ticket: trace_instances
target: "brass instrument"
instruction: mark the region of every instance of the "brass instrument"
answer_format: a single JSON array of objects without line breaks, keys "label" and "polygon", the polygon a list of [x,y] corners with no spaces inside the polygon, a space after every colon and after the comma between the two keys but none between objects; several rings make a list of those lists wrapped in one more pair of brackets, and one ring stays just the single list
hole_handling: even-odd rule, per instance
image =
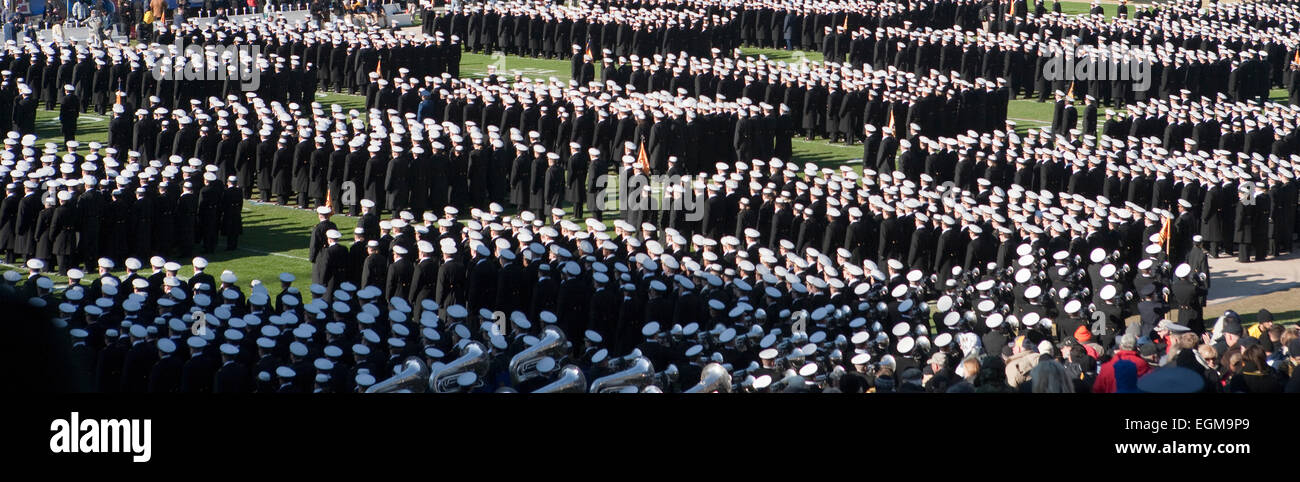
[{"label": "brass instrument", "polygon": [[564,359],[567,353],[565,336],[560,330],[553,328],[546,328],[541,339],[535,344],[512,357],[508,366],[512,381],[515,386],[533,379],[543,376],[537,368],[537,363],[548,356],[558,361]]},{"label": "brass instrument", "polygon": [[653,383],[655,374],[653,366],[649,359],[640,356],[628,368],[595,380],[588,391],[590,393],[608,393],[617,392],[628,386],[642,388]]},{"label": "brass instrument", "polygon": [[685,391],[685,393],[710,393],[714,392],[723,393],[730,393],[732,388],[731,381],[731,375],[721,364],[715,363],[710,363],[702,370],[700,382],[691,388]]},{"label": "brass instrument", "polygon": [[435,393],[448,393],[465,392],[483,385],[483,379],[489,368],[489,361],[486,350],[479,342],[468,342],[461,350],[461,356],[455,360],[435,371],[428,381],[428,390]]},{"label": "brass instrument", "polygon": [[425,380],[429,373],[429,367],[417,357],[410,357],[405,362],[401,371],[395,375],[371,386],[363,393],[407,393],[424,392]]},{"label": "brass instrument", "polygon": [[560,376],[553,382],[534,391],[533,393],[586,393],[586,378],[582,371],[576,365],[570,364],[564,367],[560,372]]}]

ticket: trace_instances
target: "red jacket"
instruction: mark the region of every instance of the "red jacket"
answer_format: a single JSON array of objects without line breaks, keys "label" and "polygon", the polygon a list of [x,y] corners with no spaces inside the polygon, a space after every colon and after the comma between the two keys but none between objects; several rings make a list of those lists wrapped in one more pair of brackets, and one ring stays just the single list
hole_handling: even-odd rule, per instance
[{"label": "red jacket", "polygon": [[1114,393],[1116,390],[1116,386],[1114,374],[1114,363],[1121,359],[1129,361],[1135,364],[1137,368],[1137,376],[1140,378],[1150,371],[1150,368],[1146,361],[1140,357],[1136,351],[1126,350],[1117,350],[1111,360],[1103,364],[1095,381],[1092,389],[1093,393]]}]

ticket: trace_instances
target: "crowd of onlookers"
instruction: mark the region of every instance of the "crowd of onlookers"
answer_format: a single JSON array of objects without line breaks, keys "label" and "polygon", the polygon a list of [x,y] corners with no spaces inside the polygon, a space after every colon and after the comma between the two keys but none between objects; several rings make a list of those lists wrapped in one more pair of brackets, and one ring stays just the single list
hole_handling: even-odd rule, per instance
[{"label": "crowd of onlookers", "polygon": [[[945,367],[941,360],[934,360],[922,370],[896,377],[888,367],[881,368],[872,384],[879,392],[882,385],[900,392],[934,392],[941,388],[948,392],[1123,393],[1196,391],[1189,388],[1199,385],[1189,372],[1171,371],[1150,379],[1144,378],[1166,367],[1180,367],[1203,378],[1200,391],[1208,393],[1300,393],[1300,375],[1295,368],[1300,365],[1300,327],[1274,323],[1272,314],[1265,309],[1256,314],[1257,323],[1243,328],[1238,314],[1228,311],[1221,317],[1214,331],[1200,335],[1165,321],[1157,329],[1158,339],[1138,338],[1130,334],[1120,338],[1117,348],[1108,353],[1097,344],[1087,330],[1079,330],[1075,339],[1045,352],[1029,347],[1012,346],[1012,356],[968,357],[955,367]],[[1017,374],[1027,375],[1028,383],[1016,384]]]},{"label": "crowd of onlookers", "polygon": [[383,0],[205,0],[201,5],[193,4],[188,0],[74,0],[70,2],[58,0],[46,2],[42,11],[33,14],[24,2],[18,9],[4,8],[0,16],[3,20],[3,40],[7,41],[22,38],[36,38],[39,31],[50,30],[56,33],[68,28],[87,28],[96,39],[120,36],[135,38],[147,33],[158,23],[180,25],[195,17],[219,17],[260,12],[267,10],[287,10],[310,9],[316,15],[359,13],[381,16]]}]

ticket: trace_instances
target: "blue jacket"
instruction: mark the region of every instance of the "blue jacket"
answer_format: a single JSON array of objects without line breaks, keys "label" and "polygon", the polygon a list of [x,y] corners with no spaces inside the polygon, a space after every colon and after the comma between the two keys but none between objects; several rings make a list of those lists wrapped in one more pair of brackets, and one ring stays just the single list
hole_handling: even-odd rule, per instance
[{"label": "blue jacket", "polygon": [[799,24],[796,21],[794,15],[787,13],[783,20],[783,35],[784,39],[791,39],[798,35]]},{"label": "blue jacket", "polygon": [[436,118],[435,108],[435,104],[432,98],[426,98],[418,105],[417,112],[417,119],[422,121],[427,118]]}]

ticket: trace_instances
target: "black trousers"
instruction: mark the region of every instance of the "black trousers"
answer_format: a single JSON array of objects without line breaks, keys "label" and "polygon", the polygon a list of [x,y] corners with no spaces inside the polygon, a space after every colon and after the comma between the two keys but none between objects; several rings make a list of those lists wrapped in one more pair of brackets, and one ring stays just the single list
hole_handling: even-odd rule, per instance
[{"label": "black trousers", "polygon": [[215,251],[218,238],[218,233],[216,229],[212,229],[211,231],[205,231],[201,233],[202,237],[202,248],[205,253],[211,253]]},{"label": "black trousers", "polygon": [[1239,262],[1244,263],[1250,262],[1252,248],[1251,244],[1247,243],[1238,243],[1238,252],[1237,254]]},{"label": "black trousers", "polygon": [[80,254],[80,258],[78,264],[84,264],[86,273],[96,272],[98,265],[98,260],[100,256],[99,249],[95,248],[93,251],[88,249],[83,249]]}]

